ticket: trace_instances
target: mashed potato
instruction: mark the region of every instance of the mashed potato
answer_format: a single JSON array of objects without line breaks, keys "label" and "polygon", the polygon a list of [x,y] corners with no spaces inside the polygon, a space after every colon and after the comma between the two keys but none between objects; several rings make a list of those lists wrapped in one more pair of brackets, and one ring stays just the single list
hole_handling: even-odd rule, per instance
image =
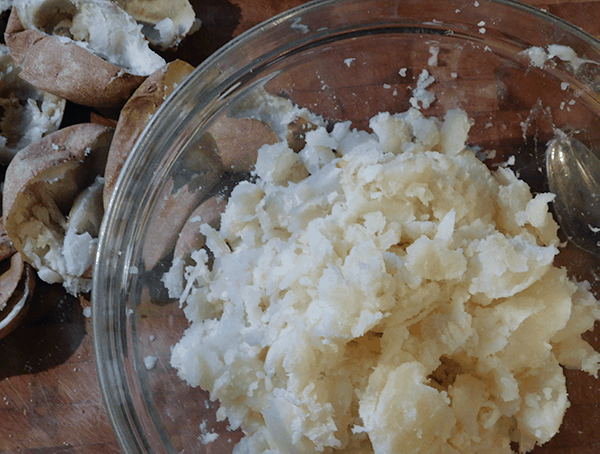
[{"label": "mashed potato", "polygon": [[176,258],[164,281],[181,301],[191,325],[172,352],[172,364],[190,385],[203,387],[222,403],[218,417],[229,419],[232,428],[242,427],[246,435],[234,450],[238,453],[376,452],[381,453],[509,453],[513,441],[525,452],[556,435],[568,402],[562,365],[598,375],[600,357],[581,337],[600,317],[598,305],[587,284],[570,281],[565,270],[551,265],[558,250],[557,226],[548,210],[551,194],[532,195],[528,186],[507,167],[491,171],[465,146],[470,124],[464,111],[450,111],[442,121],[412,109],[400,114],[381,113],[370,120],[371,132],[351,130],[349,123],[337,123],[330,133],[323,126],[306,134],[306,147],[296,154],[284,142],[260,148],[253,182],[241,182],[233,191],[218,231],[204,223],[200,230],[207,238],[207,248],[192,253],[192,265]]}]

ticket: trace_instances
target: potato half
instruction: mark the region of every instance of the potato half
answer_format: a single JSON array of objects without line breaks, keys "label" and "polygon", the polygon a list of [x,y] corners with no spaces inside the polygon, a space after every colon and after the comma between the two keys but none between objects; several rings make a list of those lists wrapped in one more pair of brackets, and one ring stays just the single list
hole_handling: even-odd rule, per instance
[{"label": "potato half", "polygon": [[193,7],[188,0],[172,0],[168,1],[160,0],[116,0],[116,3],[139,23],[143,24],[142,31],[149,41],[154,45],[162,49],[167,49],[178,45],[185,36],[192,33],[199,28],[200,22],[196,17]]},{"label": "potato half", "polygon": [[7,164],[18,150],[38,141],[44,136],[58,129],[63,117],[66,101],[54,95],[42,91],[19,77],[20,68],[14,63],[7,46],[0,44],[0,163]]},{"label": "potato half", "polygon": [[7,169],[3,197],[3,216],[7,234],[24,259],[36,269],[40,278],[49,283],[62,283],[66,290],[73,295],[89,292],[91,285],[90,269],[94,258],[99,226],[103,215],[102,198],[103,181],[102,176],[113,131],[110,127],[87,123],[67,127],[47,136],[41,141],[20,150]]},{"label": "potato half", "polygon": [[205,223],[216,229],[220,228],[221,215],[225,210],[227,205],[228,199],[220,194],[218,194],[208,199],[196,208],[188,218],[180,233],[174,249],[174,258],[181,258],[189,265],[189,258],[193,252],[204,247],[206,243],[206,236],[200,232],[200,225]]},{"label": "potato half", "polygon": [[114,185],[129,154],[145,127],[164,101],[173,91],[193,70],[193,66],[181,60],[176,60],[164,66],[147,78],[126,103],[121,110],[113,139],[111,144],[105,173],[104,206],[107,207]]},{"label": "potato half", "polygon": [[15,62],[22,68],[21,77],[41,89],[82,105],[101,108],[121,107],[143,80],[165,64],[164,59],[150,49],[147,41],[141,31],[141,25],[136,23],[129,15],[115,4],[107,0],[16,0],[10,15],[5,34],[6,43]]},{"label": "potato half", "polygon": [[5,259],[0,265],[2,268],[2,273],[0,276],[0,339],[4,337],[14,330],[24,318],[28,311],[29,307],[36,285],[36,279],[34,270],[26,263],[22,259],[20,253],[15,253],[9,259]]}]

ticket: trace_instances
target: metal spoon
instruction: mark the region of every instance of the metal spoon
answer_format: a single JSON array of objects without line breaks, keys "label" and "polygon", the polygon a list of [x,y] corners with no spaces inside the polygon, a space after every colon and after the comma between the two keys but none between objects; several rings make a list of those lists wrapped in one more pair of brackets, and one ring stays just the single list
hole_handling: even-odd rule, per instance
[{"label": "metal spoon", "polygon": [[600,158],[580,141],[572,138],[558,138],[549,142],[546,154],[546,167],[550,191],[556,195],[554,202],[555,213],[560,226],[570,241],[581,248],[589,252],[600,255]]}]

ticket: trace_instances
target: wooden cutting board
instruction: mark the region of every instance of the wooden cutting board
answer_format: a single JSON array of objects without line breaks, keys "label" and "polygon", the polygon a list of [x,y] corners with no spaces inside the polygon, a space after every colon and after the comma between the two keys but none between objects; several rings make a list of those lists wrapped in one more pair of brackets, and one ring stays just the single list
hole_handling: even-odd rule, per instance
[{"label": "wooden cutting board", "polygon": [[[84,315],[83,307],[87,304],[65,294],[60,287],[39,284],[34,309],[20,327],[0,342],[0,452],[18,452],[42,454],[59,452],[78,453],[115,453],[120,452],[103,404],[96,373],[91,336],[91,322]],[[203,53],[185,55],[185,49],[178,56],[195,65],[228,41],[250,27],[278,13],[303,3],[299,0],[197,0],[194,7],[203,24],[195,39],[202,40]],[[524,2],[541,8],[578,26],[600,39],[600,0],[528,0]],[[554,440],[536,452],[582,454],[600,452],[600,446],[591,447],[585,443],[586,435],[595,433],[600,429],[582,417],[580,423],[564,427]],[[580,381],[579,391],[571,395],[572,405],[571,412],[576,413],[591,401],[600,402],[600,382],[577,372],[568,372],[568,379]],[[592,339],[593,343],[598,347],[598,339]]]}]

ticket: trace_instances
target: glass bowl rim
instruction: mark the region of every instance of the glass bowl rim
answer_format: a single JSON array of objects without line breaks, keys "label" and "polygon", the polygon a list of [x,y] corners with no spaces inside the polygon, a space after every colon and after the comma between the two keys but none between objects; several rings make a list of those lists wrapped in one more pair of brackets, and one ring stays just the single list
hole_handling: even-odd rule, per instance
[{"label": "glass bowl rim", "polygon": [[[115,284],[115,275],[103,272],[107,262],[105,256],[109,253],[111,237],[119,220],[119,209],[118,194],[122,194],[127,185],[134,168],[146,161],[144,150],[149,142],[157,135],[157,126],[163,116],[173,115],[172,106],[180,100],[189,85],[207,85],[206,80],[218,62],[233,54],[266,32],[286,24],[308,12],[335,4],[343,3],[344,0],[313,0],[276,15],[252,27],[231,40],[208,57],[181,83],[161,106],[145,128],[130,153],[116,183],[101,226],[93,273],[92,304],[92,329],[93,345],[98,377],[105,408],[120,447],[126,452],[138,452],[132,448],[152,451],[138,435],[143,430],[128,405],[132,404],[129,391],[114,386],[114,379],[122,361],[118,344],[115,340],[124,334],[106,328],[112,316],[113,320],[117,313],[115,305],[121,304],[123,300],[111,301],[106,297],[111,295],[112,287],[104,287],[110,283]],[[600,51],[600,40],[569,22],[541,9],[513,0],[481,0],[487,3],[497,4],[529,14],[571,34],[593,48]],[[216,92],[224,93],[235,88],[221,81],[220,85],[211,87]],[[210,97],[206,97],[205,102],[199,109],[203,109],[210,103]],[[121,280],[128,274],[126,270],[120,274]],[[349,0],[360,2],[369,0]],[[124,263],[125,258],[118,258]]]}]

